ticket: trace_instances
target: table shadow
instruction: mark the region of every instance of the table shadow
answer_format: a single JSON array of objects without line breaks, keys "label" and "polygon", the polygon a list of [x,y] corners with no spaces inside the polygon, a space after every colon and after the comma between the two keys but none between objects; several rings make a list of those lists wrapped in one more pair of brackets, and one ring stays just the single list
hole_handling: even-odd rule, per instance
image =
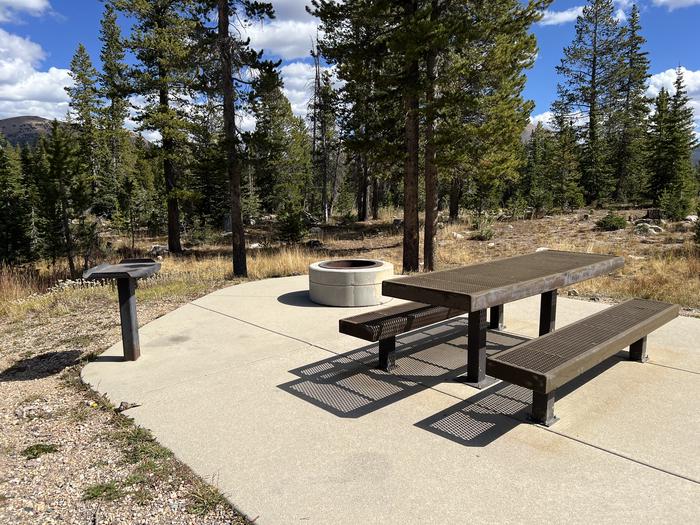
[{"label": "table shadow", "polygon": [[[484,447],[522,423],[530,423],[528,416],[533,393],[528,389],[502,381],[446,409],[415,424],[417,427],[468,447]],[[601,363],[557,390],[557,400],[561,399],[622,360],[627,359],[627,352],[623,351]],[[554,411],[557,415],[557,407],[555,403]]]},{"label": "table shadow", "polygon": [[[289,371],[299,378],[277,387],[341,418],[359,418],[442,382],[449,381],[466,372],[466,339],[467,319],[458,317],[397,337],[397,368],[388,373],[374,368],[377,362],[378,347],[375,343]],[[494,353],[523,342],[527,338],[500,332],[488,332],[487,353]]]}]

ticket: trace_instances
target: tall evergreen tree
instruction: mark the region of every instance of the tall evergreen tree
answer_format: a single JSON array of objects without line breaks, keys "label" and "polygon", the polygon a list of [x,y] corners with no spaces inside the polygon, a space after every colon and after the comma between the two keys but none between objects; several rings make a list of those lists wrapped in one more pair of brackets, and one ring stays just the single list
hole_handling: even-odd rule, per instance
[{"label": "tall evergreen tree", "polygon": [[100,103],[97,86],[97,72],[84,45],[79,44],[70,64],[70,75],[74,83],[65,89],[70,98],[69,107],[70,107],[69,118],[77,127],[76,131],[79,143],[79,158],[85,165],[90,175],[89,185],[90,197],[96,213],[108,215],[114,210],[115,185],[110,183],[102,177],[100,166],[100,147],[98,138],[99,132],[98,127],[100,108]]},{"label": "tall evergreen tree", "polygon": [[105,193],[109,196],[109,188],[117,188],[123,185],[127,176],[126,157],[132,148],[129,134],[123,127],[129,109],[128,95],[130,91],[127,65],[125,61],[126,52],[124,43],[113,6],[107,2],[102,16],[100,28],[100,40],[102,44],[100,55],[103,70],[98,74],[99,84],[99,95],[107,101],[101,112],[101,140],[106,151],[102,169],[102,186],[106,189]]},{"label": "tall evergreen tree", "polygon": [[135,55],[137,63],[130,73],[134,81],[133,90],[144,98],[146,103],[140,108],[138,118],[141,129],[159,132],[161,140],[162,165],[168,212],[168,247],[172,253],[182,252],[180,237],[180,218],[178,174],[184,162],[181,146],[186,143],[188,123],[186,107],[190,104],[196,77],[195,72],[197,68],[195,57],[197,43],[196,32],[197,24],[193,16],[194,0],[111,0],[114,7],[129,17],[133,22],[130,35],[126,42]]},{"label": "tall evergreen tree", "polygon": [[692,154],[697,144],[697,139],[695,134],[693,112],[684,82],[682,70],[678,67],[673,94],[670,98],[663,87],[657,98],[655,112],[652,121],[652,130],[650,141],[649,161],[651,176],[650,193],[655,202],[661,206],[667,216],[673,219],[680,219],[691,210],[697,197],[697,190],[692,162]]},{"label": "tall evergreen tree", "polygon": [[621,27],[619,41],[620,47],[621,69],[617,85],[613,111],[608,126],[610,135],[611,151],[610,161],[616,183],[615,196],[617,200],[636,200],[642,196],[647,182],[645,171],[645,153],[644,149],[647,130],[647,121],[649,110],[649,101],[646,96],[649,62],[643,47],[646,41],[641,32],[638,6],[633,4],[626,26]]},{"label": "tall evergreen tree", "polygon": [[564,56],[556,70],[563,80],[558,86],[559,103],[571,115],[581,120],[580,130],[583,141],[582,183],[587,202],[601,202],[610,197],[615,187],[615,183],[609,163],[609,147],[605,135],[605,127],[610,118],[620,77],[620,51],[619,30],[613,0],[590,0],[576,21],[576,34],[572,44],[564,49]]},{"label": "tall evergreen tree", "polygon": [[30,194],[23,178],[22,169],[18,152],[0,134],[0,264],[10,264],[26,262],[32,258],[31,217],[31,211]]}]

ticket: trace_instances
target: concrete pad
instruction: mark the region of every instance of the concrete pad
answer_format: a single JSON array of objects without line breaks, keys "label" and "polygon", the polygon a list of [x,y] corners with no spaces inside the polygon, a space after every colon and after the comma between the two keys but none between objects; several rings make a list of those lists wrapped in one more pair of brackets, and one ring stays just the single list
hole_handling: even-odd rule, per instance
[{"label": "concrete pad", "polygon": [[[200,475],[218,485],[232,502],[258,523],[514,523],[559,522],[585,523],[678,522],[695,520],[700,511],[700,475],[697,447],[700,374],[694,373],[700,338],[700,320],[677,319],[649,339],[649,354],[656,364],[631,363],[616,355],[566,389],[554,408],[561,420],[550,429],[525,423],[531,392],[502,382],[480,391],[453,381],[466,367],[466,319],[459,318],[403,336],[399,341],[398,368],[390,374],[373,369],[377,347],[337,333],[338,319],[373,308],[333,308],[309,305],[305,276],[248,283],[217,291],[151,323],[142,328],[142,359],[132,364],[108,358],[120,354],[121,345],[115,345],[104,359],[86,365],[82,377],[116,403],[125,400],[142,404],[127,412]],[[531,336],[538,327],[538,298],[505,305],[506,330]],[[599,310],[607,305],[559,299],[559,326]],[[522,336],[489,332],[489,351],[519,343]]]}]

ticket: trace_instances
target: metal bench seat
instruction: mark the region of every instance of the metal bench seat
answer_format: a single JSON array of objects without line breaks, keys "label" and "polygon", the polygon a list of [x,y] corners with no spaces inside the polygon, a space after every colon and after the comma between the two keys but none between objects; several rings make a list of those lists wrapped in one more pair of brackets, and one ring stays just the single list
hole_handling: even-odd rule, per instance
[{"label": "metal bench seat", "polygon": [[533,396],[531,419],[548,426],[556,421],[553,411],[556,389],[567,383],[626,347],[630,347],[630,359],[642,362],[646,361],[646,336],[676,317],[680,306],[661,302],[633,299],[607,309],[553,332],[488,357],[486,361],[486,374],[532,390]]},{"label": "metal bench seat", "polygon": [[395,336],[464,314],[465,312],[457,309],[414,302],[410,302],[382,309],[339,320],[339,332],[370,341],[379,341],[379,361],[378,368],[387,371],[395,367]]}]

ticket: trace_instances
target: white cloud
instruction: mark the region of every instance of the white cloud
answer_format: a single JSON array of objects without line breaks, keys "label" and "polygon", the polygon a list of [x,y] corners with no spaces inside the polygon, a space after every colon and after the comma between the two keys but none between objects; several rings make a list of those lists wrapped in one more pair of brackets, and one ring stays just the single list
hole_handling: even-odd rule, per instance
[{"label": "white cloud", "polygon": [[530,119],[531,123],[536,126],[540,121],[544,127],[548,129],[552,129],[552,125],[553,113],[552,111],[546,111],[536,115],[531,116]]},{"label": "white cloud", "polygon": [[615,13],[614,18],[619,22],[623,22],[627,20],[627,16],[623,8],[618,8],[616,12]]},{"label": "white cloud", "polygon": [[[29,40],[0,29],[0,118],[25,115],[33,115],[49,118],[64,118],[66,113],[68,98],[64,88],[72,83],[67,69],[51,67],[46,71],[38,69],[45,55],[41,46]],[[31,6],[29,1],[16,3],[21,6]],[[0,0],[0,14],[4,0]],[[35,4],[39,7],[39,3],[35,0]]]},{"label": "white cloud", "polygon": [[307,107],[313,85],[314,75],[314,68],[313,64],[302,62],[292,62],[281,67],[280,71],[284,84],[283,91],[285,95],[289,100],[295,115],[300,116],[305,116],[307,111]]},{"label": "white cloud", "polygon": [[18,13],[26,13],[34,16],[38,16],[51,10],[51,6],[49,0],[0,0],[0,22],[4,22],[13,21]]},{"label": "white cloud", "polygon": [[667,7],[671,11],[675,9],[697,5],[700,5],[700,0],[653,0],[653,4],[657,6]]},{"label": "white cloud", "polygon": [[577,6],[561,11],[544,10],[542,19],[538,23],[541,25],[559,25],[575,21],[583,12],[583,6]]},{"label": "white cloud", "polygon": [[298,0],[271,0],[275,11],[276,19],[281,20],[295,20],[308,21],[310,15],[306,12],[305,8],[307,5],[311,7],[310,1]]},{"label": "white cloud", "polygon": [[274,55],[286,60],[304,57],[309,57],[312,39],[317,39],[317,23],[314,19],[306,21],[290,20],[278,20],[263,24],[255,24],[246,29],[245,34],[250,37],[252,46],[256,49],[264,49],[266,55]]},{"label": "white cloud", "polygon": [[[693,108],[696,125],[696,129],[700,130],[700,70],[693,71],[681,66],[685,86],[690,100],[690,106]],[[675,92],[674,83],[676,79],[676,69],[668,69],[664,71],[653,75],[649,78],[649,84],[646,95],[653,98],[657,96],[662,87],[665,87],[672,96]]]}]

